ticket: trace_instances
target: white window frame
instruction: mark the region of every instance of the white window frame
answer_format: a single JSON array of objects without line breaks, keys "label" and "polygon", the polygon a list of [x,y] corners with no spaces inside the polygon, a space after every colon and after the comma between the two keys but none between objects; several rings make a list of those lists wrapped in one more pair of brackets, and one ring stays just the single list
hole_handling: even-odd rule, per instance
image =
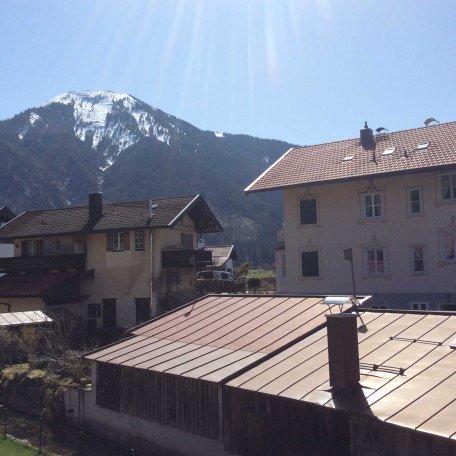
[{"label": "white window frame", "polygon": [[[412,244],[414,245],[409,245],[410,265],[411,274],[414,275],[427,275],[427,258],[426,245],[424,244]],[[423,270],[421,271],[417,271],[415,267],[416,265],[416,261],[419,261],[419,258],[415,258],[415,249],[418,249],[416,248],[421,248],[423,253],[422,262],[423,260]]]},{"label": "white window frame", "polygon": [[410,302],[410,306],[411,310],[425,311],[428,310],[428,303],[426,302]]},{"label": "white window frame", "polygon": [[[440,265],[456,264],[456,222],[452,222],[446,227],[438,230],[439,242],[439,247]],[[450,253],[450,255],[446,254]]]},{"label": "white window frame", "polygon": [[[456,203],[456,170],[452,172],[437,174],[437,200],[443,204],[447,204]],[[450,181],[449,192],[450,190],[450,198],[444,198],[442,192],[443,191],[442,180],[444,177],[448,177]],[[453,180],[455,183],[452,184]]]},{"label": "white window frame", "polygon": [[112,235],[112,243],[113,251],[124,251],[125,249],[125,233],[123,232],[114,232]]},{"label": "white window frame", "polygon": [[[422,216],[424,215],[423,198],[423,194],[422,187],[411,187],[407,188],[407,216],[410,217],[417,217]],[[412,192],[415,192],[413,191],[418,191],[419,197],[419,201],[420,208],[419,212],[413,212],[412,209],[412,203],[416,202],[417,201],[412,201]]]},{"label": "white window frame", "polygon": [[[367,245],[363,247],[363,264],[364,278],[389,278],[389,269],[388,262],[389,264],[388,245]],[[375,271],[371,273],[369,266],[369,251],[374,251]],[[383,271],[378,271],[378,251],[382,251],[383,257]]]},{"label": "white window frame", "polygon": [[[362,223],[375,222],[382,221],[382,222],[386,221],[386,192],[384,188],[376,188],[372,186],[359,191],[360,213],[360,222]],[[379,194],[380,200],[380,215],[375,215],[375,207],[379,207],[375,203],[375,196]],[[372,208],[372,216],[367,215],[367,210],[368,206]],[[371,198],[371,204],[368,205],[366,200],[369,195]]]},{"label": "white window frame", "polygon": [[135,231],[135,249],[136,251],[140,251],[145,250],[145,243],[144,241],[145,237],[144,235],[144,231]]}]

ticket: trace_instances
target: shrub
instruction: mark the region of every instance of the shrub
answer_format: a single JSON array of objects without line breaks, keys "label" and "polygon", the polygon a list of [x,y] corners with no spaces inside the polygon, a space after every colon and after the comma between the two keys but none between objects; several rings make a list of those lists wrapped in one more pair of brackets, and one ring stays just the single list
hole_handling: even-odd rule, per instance
[{"label": "shrub", "polygon": [[23,355],[23,351],[21,349],[21,345],[19,340],[15,333],[9,329],[0,326],[0,365],[11,364],[21,359]]},{"label": "shrub", "polygon": [[259,289],[261,285],[261,281],[259,278],[253,277],[254,278],[249,278],[247,281],[247,285],[248,289],[257,290]]}]

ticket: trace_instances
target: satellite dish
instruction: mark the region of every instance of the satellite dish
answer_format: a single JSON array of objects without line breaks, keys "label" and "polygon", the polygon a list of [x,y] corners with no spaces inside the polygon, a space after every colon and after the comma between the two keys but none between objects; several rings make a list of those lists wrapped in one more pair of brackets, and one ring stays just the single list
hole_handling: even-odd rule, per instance
[{"label": "satellite dish", "polygon": [[425,126],[430,126],[428,125],[434,122],[438,122],[436,123],[440,124],[440,122],[434,118],[431,117],[431,118],[426,119],[424,122]]},{"label": "satellite dish", "polygon": [[381,133],[383,131],[389,131],[388,129],[383,127],[380,127],[375,130],[377,133]]}]

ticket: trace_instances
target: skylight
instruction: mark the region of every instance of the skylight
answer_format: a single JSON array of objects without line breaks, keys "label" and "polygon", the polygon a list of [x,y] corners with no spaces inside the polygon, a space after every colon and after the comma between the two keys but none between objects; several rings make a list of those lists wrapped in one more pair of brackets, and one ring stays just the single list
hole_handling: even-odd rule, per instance
[{"label": "skylight", "polygon": [[430,142],[424,142],[426,143],[421,143],[416,146],[416,150],[423,150],[427,149],[430,145]]},{"label": "skylight", "polygon": [[396,147],[389,147],[385,149],[382,153],[382,155],[389,155],[393,154],[396,149]]},{"label": "skylight", "polygon": [[353,153],[352,155],[348,155],[344,157],[342,161],[344,161],[344,162],[352,160],[354,157]]}]

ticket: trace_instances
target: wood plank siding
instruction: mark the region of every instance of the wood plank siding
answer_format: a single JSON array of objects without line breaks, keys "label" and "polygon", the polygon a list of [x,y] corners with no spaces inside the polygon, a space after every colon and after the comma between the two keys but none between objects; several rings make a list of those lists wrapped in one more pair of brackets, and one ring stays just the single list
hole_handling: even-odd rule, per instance
[{"label": "wood plank siding", "polygon": [[350,428],[349,415],[342,411],[320,407],[316,405],[284,398],[265,395],[226,386],[223,395],[224,429],[224,441],[225,449],[230,452],[247,456],[277,456],[281,455],[294,456],[310,455],[315,456],[350,456]]},{"label": "wood plank siding", "polygon": [[188,378],[151,371],[136,369],[105,363],[97,363],[96,401],[98,406],[107,408],[111,410],[176,428],[216,440],[219,436],[219,413],[217,385],[206,381]]}]

